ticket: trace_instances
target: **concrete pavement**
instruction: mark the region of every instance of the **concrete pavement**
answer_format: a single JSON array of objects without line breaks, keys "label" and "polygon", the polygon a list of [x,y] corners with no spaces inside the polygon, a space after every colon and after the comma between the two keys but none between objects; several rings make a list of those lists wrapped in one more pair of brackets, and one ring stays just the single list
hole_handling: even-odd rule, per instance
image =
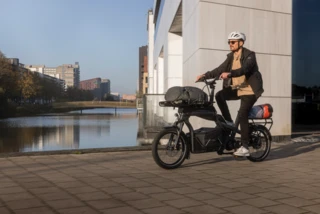
[{"label": "concrete pavement", "polygon": [[0,158],[0,214],[13,213],[24,214],[35,213],[83,213],[134,214],[143,213],[147,214],[206,213],[255,213],[283,213],[288,214],[311,213],[320,213],[320,136],[314,136],[305,138],[298,138],[294,142],[273,144],[272,150],[268,159],[260,163],[253,163],[245,159],[236,160],[230,156],[219,156],[215,153],[198,154],[192,155],[190,160],[186,160],[180,168],[173,170],[165,170],[158,167],[154,162],[151,155],[151,151],[128,151],[82,154],[71,154],[36,156],[27,156]]}]

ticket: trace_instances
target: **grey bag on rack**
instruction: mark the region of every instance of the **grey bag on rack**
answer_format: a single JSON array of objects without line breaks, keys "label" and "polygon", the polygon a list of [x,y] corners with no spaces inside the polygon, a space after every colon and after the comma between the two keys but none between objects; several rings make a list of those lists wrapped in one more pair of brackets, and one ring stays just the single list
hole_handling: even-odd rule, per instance
[{"label": "grey bag on rack", "polygon": [[202,90],[196,87],[187,86],[187,87],[178,86],[174,86],[174,87],[169,88],[165,95],[165,100],[168,101],[174,102],[179,101],[187,102],[191,104],[191,103],[198,102],[203,102],[208,101],[208,97],[206,93]]}]

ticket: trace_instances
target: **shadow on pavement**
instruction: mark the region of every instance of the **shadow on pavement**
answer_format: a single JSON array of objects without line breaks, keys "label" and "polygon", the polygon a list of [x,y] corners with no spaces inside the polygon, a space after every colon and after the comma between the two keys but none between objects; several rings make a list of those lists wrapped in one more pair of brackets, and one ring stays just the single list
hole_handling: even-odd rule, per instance
[{"label": "shadow on pavement", "polygon": [[[263,162],[295,156],[313,151],[316,149],[320,148],[320,135],[314,135],[298,134],[292,137],[291,141],[287,142],[277,143],[271,143],[273,144],[269,155]],[[230,155],[223,156],[219,156],[218,158],[215,158],[188,163],[183,164],[180,168],[187,167],[192,167],[207,164],[212,164],[220,162],[231,161],[249,161],[245,158],[241,158],[237,159]],[[195,155],[201,155],[200,153]]]},{"label": "shadow on pavement", "polygon": [[[189,163],[186,161],[185,162],[180,168],[200,166],[202,165],[211,164],[222,162],[229,161],[235,161],[235,160],[232,155],[226,156],[227,155],[223,156],[219,156],[218,158],[213,158],[205,160],[197,161],[196,161]],[[198,155],[202,155],[200,154],[195,154]],[[244,160],[246,160],[245,157]],[[191,158],[192,160],[192,157]]]},{"label": "shadow on pavement", "polygon": [[279,143],[276,148],[273,148],[270,152],[269,157],[264,161],[268,161],[272,160],[285,158],[295,156],[313,151],[316,149],[320,148],[320,135],[303,135],[301,136],[292,138],[290,142],[284,143]]}]

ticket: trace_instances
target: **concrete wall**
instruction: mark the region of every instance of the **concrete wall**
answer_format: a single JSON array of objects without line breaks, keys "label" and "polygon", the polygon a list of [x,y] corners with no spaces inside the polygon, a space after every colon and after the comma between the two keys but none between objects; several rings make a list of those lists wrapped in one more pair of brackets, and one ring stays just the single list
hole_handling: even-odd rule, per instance
[{"label": "concrete wall", "polygon": [[[182,0],[183,20],[183,38],[179,38],[175,35],[170,34],[169,30],[181,0],[167,0],[164,6],[162,15],[154,46],[154,66],[157,65],[160,52],[163,50],[164,76],[163,90],[158,90],[158,92],[166,91],[167,88],[174,85],[180,85],[179,78],[181,78],[181,84],[203,87],[203,83],[194,83],[196,76],[214,68],[218,66],[225,60],[229,50],[227,43],[227,37],[230,32],[236,30],[244,32],[247,37],[247,41],[244,46],[256,52],[257,61],[264,80],[264,87],[265,91],[263,95],[257,102],[257,104],[268,103],[272,104],[274,108],[274,125],[271,131],[273,135],[291,135],[291,63],[292,53],[291,46],[292,40],[292,0],[187,0]],[[196,129],[202,126],[213,126],[212,122],[199,119],[191,119]],[[240,101],[230,101],[229,104],[233,118],[235,118],[239,107]],[[219,91],[222,87],[220,82],[215,89]],[[179,69],[180,64],[183,70]],[[158,86],[162,84],[158,82]]]},{"label": "concrete wall", "polygon": [[148,18],[147,22],[148,26],[147,28],[148,32],[148,93],[153,94],[154,92],[154,66],[153,61],[154,43],[154,28],[153,17],[153,13],[154,12],[150,11],[148,13]]},{"label": "concrete wall", "polygon": [[[183,50],[183,40],[181,36],[168,32],[182,0],[166,0],[163,7],[163,14],[161,15],[161,19],[159,23],[157,34],[154,41],[153,62],[154,73],[153,74],[153,89],[149,89],[155,94],[164,94],[167,90],[169,88],[173,86],[182,86],[182,74],[183,64],[182,60]],[[158,104],[158,100],[155,100],[153,106],[158,110],[154,111],[165,120],[169,122],[173,122],[174,118],[174,113],[177,111],[170,108],[160,108]],[[152,86],[150,84],[149,88]]]}]

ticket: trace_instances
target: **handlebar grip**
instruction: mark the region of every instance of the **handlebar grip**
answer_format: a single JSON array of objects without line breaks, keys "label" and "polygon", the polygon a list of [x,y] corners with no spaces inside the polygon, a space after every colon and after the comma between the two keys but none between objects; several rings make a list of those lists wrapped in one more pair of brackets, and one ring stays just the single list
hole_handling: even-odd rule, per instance
[{"label": "handlebar grip", "polygon": [[195,83],[200,82],[204,82],[206,78],[204,76],[195,81]]}]

